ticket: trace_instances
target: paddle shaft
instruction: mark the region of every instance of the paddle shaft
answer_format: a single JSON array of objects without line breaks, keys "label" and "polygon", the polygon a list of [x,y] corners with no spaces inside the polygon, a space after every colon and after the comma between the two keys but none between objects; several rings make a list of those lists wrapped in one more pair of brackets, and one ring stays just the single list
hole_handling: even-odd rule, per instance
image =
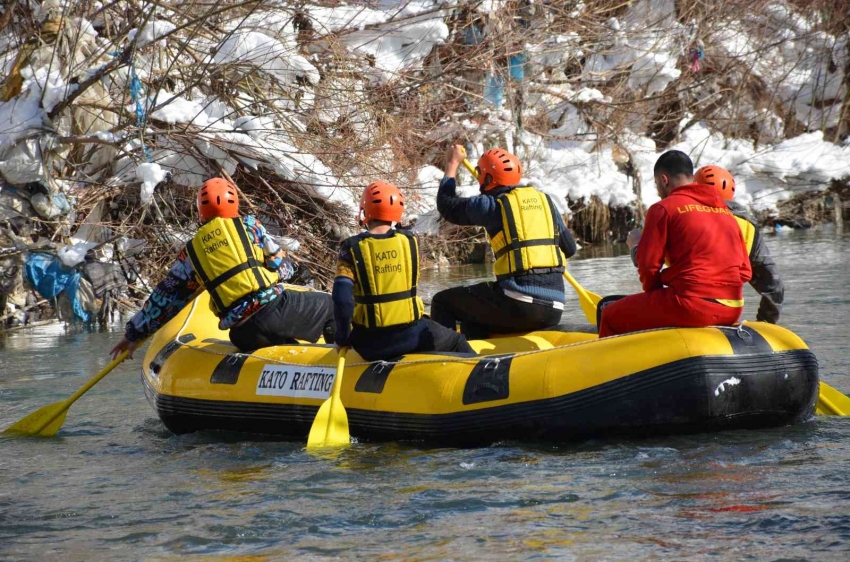
[{"label": "paddle shaft", "polygon": [[63,408],[59,410],[52,416],[48,418],[36,429],[35,433],[40,432],[62,414],[66,410],[70,408],[73,403],[113,370],[116,367],[125,360],[129,352],[124,350],[117,358],[112,361],[73,394],[63,402]]},{"label": "paddle shaft", "polygon": [[475,167],[473,167],[471,163],[467,160],[469,159],[464,158],[462,162],[463,165],[470,173],[475,179],[478,179],[478,173]]},{"label": "paddle shaft", "polygon": [[598,302],[602,297],[594,293],[592,293],[583,288],[571,274],[565,269],[563,276],[574,289],[578,293],[579,297],[589,303],[595,309]]},{"label": "paddle shaft", "polygon": [[[342,347],[339,351],[336,376],[333,385],[331,395],[332,398],[338,399],[341,393],[342,380],[344,372],[345,360],[348,349],[348,347]],[[334,406],[335,404],[332,400],[331,405],[331,419],[333,416]]]}]

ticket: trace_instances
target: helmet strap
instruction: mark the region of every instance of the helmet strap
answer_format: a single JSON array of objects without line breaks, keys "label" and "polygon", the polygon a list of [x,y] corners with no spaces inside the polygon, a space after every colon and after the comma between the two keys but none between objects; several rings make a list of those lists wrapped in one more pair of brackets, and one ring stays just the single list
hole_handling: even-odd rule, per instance
[{"label": "helmet strap", "polygon": [[490,173],[485,174],[483,182],[480,183],[480,192],[483,193],[487,191],[490,187],[493,182],[493,178]]}]

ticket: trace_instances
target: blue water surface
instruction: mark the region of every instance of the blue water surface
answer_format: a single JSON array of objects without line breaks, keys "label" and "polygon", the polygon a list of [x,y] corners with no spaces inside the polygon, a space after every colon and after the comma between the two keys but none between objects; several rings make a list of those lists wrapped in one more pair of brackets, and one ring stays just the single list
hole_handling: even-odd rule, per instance
[{"label": "blue water surface", "polygon": [[[222,560],[354,559],[381,560],[730,560],[847,560],[850,541],[850,419],[821,417],[801,425],[763,430],[557,444],[499,442],[488,447],[463,449],[394,444],[357,444],[338,454],[318,457],[307,454],[301,445],[246,435],[213,433],[173,436],[163,427],[144,398],[136,359],[121,366],[74,405],[60,434],[54,439],[0,439],[0,560],[173,560],[182,557]],[[826,231],[768,235],[768,243],[780,265],[788,288],[782,323],[802,336],[818,355],[823,380],[850,393],[850,265],[850,236]],[[108,362],[108,353],[120,332],[86,332],[53,325],[0,339],[0,428],[44,404],[66,398]],[[626,256],[571,261],[571,272],[588,288],[604,295],[639,291],[636,274]],[[426,293],[481,273],[468,268],[428,273]],[[757,300],[750,291],[745,315],[754,319]],[[571,300],[564,316],[582,317],[576,301]]]}]

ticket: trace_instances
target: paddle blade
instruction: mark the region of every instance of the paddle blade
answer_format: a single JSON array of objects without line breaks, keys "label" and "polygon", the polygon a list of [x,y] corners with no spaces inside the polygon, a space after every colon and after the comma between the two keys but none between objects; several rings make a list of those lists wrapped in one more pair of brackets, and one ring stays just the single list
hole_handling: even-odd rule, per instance
[{"label": "paddle blade", "polygon": [[565,270],[563,276],[574,289],[578,297],[581,309],[589,323],[596,325],[597,306],[602,297],[583,288],[572,276],[569,272]]},{"label": "paddle blade", "polygon": [[850,415],[850,399],[839,391],[824,382],[820,382],[819,389],[819,395],[815,413],[818,415],[831,415],[846,416]]},{"label": "paddle blade", "polygon": [[65,420],[70,405],[65,401],[56,403],[45,406],[28,415],[3,431],[3,435],[30,435],[44,437],[51,437],[55,435],[62,426]]},{"label": "paddle blade", "polygon": [[330,396],[321,406],[311,428],[308,438],[307,448],[343,446],[350,444],[350,435],[347,414],[340,398],[345,364],[345,358],[348,348],[343,346],[339,351],[336,375]]},{"label": "paddle blade", "polygon": [[322,405],[317,414],[310,431],[307,444],[307,448],[343,446],[350,444],[350,435],[347,415],[339,396],[330,396]]},{"label": "paddle blade", "polygon": [[599,301],[594,302],[588,297],[583,298],[580,294],[579,302],[582,310],[588,322],[593,325],[597,325],[596,315],[597,317],[597,307],[595,303]]}]

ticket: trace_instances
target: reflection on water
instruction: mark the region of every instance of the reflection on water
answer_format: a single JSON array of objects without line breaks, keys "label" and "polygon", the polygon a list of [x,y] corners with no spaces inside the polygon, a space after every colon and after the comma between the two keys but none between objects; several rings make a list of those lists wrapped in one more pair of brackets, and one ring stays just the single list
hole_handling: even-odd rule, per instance
[{"label": "reflection on water", "polygon": [[[57,439],[0,439],[0,560],[175,559],[179,557],[250,560],[349,558],[431,560],[584,559],[844,559],[850,542],[850,475],[850,420],[825,418],[793,427],[635,440],[598,440],[572,444],[502,443],[475,449],[434,448],[407,444],[359,444],[325,457],[306,454],[302,444],[231,433],[202,433],[175,437],[163,428],[144,399],[136,363],[125,363],[74,405]],[[813,232],[767,237],[788,286],[783,323],[804,337],[817,353],[825,381],[850,392],[850,358],[847,327],[850,236],[834,237]],[[44,404],[66,398],[108,362],[107,354],[120,333],[95,333],[51,327],[0,339],[0,428]],[[605,258],[570,260],[571,273],[587,288],[603,295],[639,291],[636,273],[625,254]],[[485,267],[422,272],[425,297],[451,284],[489,278]],[[570,293],[565,314],[582,318],[576,299]],[[745,315],[754,319],[758,299],[749,291]]]}]

